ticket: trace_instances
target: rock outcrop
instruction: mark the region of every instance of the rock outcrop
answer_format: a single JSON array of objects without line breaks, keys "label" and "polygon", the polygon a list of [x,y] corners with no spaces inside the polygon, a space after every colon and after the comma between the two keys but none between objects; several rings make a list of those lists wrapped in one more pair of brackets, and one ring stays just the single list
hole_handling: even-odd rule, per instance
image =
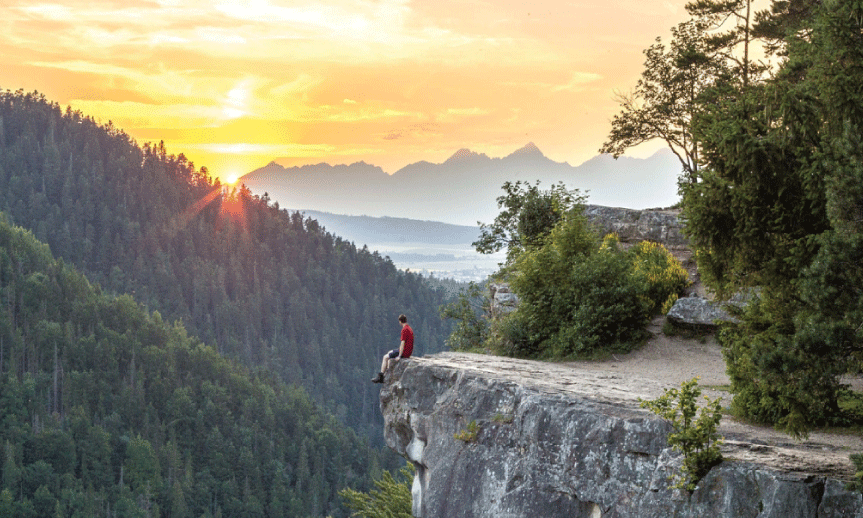
[{"label": "rock outcrop", "polygon": [[[737,425],[720,429],[727,439],[722,451],[727,460],[711,470],[692,494],[670,489],[669,476],[680,466],[680,458],[667,445],[668,424],[638,406],[638,398],[655,398],[664,389],[651,380],[577,369],[568,366],[460,353],[446,353],[399,362],[380,392],[387,444],[418,467],[413,486],[414,517],[504,518],[701,517],[815,518],[842,517],[863,518],[863,495],[846,490],[839,479],[850,476],[849,451],[812,438],[804,444],[778,439],[774,432]],[[850,446],[854,452],[863,450],[863,441]]]},{"label": "rock outcrop", "polygon": [[714,301],[698,297],[687,297],[676,300],[667,315],[667,319],[676,325],[709,328],[715,328],[719,322],[732,322],[737,324],[738,320],[726,311],[721,304]]},{"label": "rock outcrop", "polygon": [[688,247],[688,242],[682,233],[682,226],[679,220],[677,211],[663,210],[640,210],[589,205],[585,208],[585,214],[591,223],[599,230],[601,235],[616,233],[622,242],[635,242],[647,240],[660,243],[670,249],[683,248]]},{"label": "rock outcrop", "polygon": [[512,292],[508,283],[497,282],[493,282],[488,285],[489,293],[489,305],[491,316],[494,318],[502,316],[512,312],[517,309],[519,302],[518,296]]}]

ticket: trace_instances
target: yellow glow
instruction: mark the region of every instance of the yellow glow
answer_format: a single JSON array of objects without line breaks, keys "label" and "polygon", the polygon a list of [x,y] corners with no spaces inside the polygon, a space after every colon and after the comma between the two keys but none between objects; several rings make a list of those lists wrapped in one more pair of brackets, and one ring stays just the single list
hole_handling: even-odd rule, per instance
[{"label": "yellow glow", "polygon": [[228,181],[275,160],[283,164],[369,162],[391,172],[418,160],[442,161],[462,147],[501,157],[532,141],[551,159],[577,164],[594,156],[608,134],[611,119],[619,110],[613,94],[632,90],[642,70],[645,49],[660,35],[667,42],[670,27],[687,18],[682,1],[654,0],[539,0],[527,3],[510,0],[421,2],[405,0],[323,0],[305,4],[280,0],[107,0],[103,2],[7,0],[0,3],[0,88],[42,92],[50,99],[123,129],[140,143],[163,140],[171,154],[183,153],[199,167],[206,166],[212,175]]}]

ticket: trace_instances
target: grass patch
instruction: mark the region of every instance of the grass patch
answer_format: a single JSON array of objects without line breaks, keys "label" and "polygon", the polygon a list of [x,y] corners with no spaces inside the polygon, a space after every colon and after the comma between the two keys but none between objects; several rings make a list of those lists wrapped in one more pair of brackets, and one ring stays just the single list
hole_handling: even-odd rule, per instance
[{"label": "grass patch", "polygon": [[499,413],[492,417],[492,421],[496,423],[503,424],[508,424],[514,422],[514,416],[511,414],[503,414]]},{"label": "grass patch", "polygon": [[479,426],[475,420],[474,420],[469,423],[465,429],[458,433],[454,435],[454,439],[462,441],[468,443],[476,442],[478,436],[479,430]]}]

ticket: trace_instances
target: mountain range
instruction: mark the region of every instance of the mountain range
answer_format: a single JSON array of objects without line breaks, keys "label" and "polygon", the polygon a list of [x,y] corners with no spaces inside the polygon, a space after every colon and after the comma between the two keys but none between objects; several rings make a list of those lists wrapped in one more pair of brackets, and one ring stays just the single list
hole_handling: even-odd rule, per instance
[{"label": "mountain range", "polygon": [[616,160],[609,155],[599,155],[577,166],[548,159],[532,142],[505,157],[496,158],[464,148],[457,151],[443,163],[417,162],[406,166],[390,175],[381,168],[364,162],[338,165],[323,163],[286,168],[274,162],[245,175],[239,180],[255,194],[266,194],[283,208],[329,212],[336,214],[386,216],[473,226],[479,222],[491,224],[498,212],[496,198],[503,194],[501,187],[507,181],[539,182],[547,187],[558,182],[589,195],[587,203],[639,209],[672,205],[678,201],[676,180],[681,166],[671,151],[662,150],[645,159],[622,157]]}]

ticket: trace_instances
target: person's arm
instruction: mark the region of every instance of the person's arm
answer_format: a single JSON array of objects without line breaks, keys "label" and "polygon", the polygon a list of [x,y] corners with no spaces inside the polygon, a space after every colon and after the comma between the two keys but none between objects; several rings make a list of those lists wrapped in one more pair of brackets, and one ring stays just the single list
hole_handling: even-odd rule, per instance
[{"label": "person's arm", "polygon": [[405,344],[405,342],[406,341],[402,340],[399,347],[399,354],[398,358],[401,359],[402,357]]}]

